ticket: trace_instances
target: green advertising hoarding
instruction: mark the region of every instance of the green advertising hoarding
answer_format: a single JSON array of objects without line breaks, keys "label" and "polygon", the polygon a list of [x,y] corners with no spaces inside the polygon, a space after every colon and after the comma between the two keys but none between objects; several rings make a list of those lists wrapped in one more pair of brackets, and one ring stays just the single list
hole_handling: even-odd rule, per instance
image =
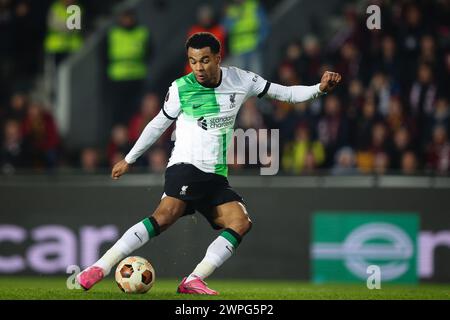
[{"label": "green advertising hoarding", "polygon": [[320,211],[314,213],[312,224],[311,258],[312,262],[312,278],[315,283],[334,282],[357,282],[366,281],[369,276],[368,267],[374,265],[380,268],[382,282],[403,283],[417,283],[417,258],[418,254],[417,237],[419,230],[419,214],[409,212],[366,212]]}]

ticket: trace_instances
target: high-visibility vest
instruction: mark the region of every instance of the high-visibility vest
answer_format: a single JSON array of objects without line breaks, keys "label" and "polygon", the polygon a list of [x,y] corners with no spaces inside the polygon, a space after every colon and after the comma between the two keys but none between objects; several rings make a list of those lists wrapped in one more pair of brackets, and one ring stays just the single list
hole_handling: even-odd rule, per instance
[{"label": "high-visibility vest", "polygon": [[258,44],[259,32],[260,24],[258,16],[258,2],[254,0],[247,0],[239,5],[231,5],[227,10],[226,14],[229,19],[234,20],[234,22],[229,34],[229,50],[232,55],[237,55],[255,50]]},{"label": "high-visibility vest", "polygon": [[109,31],[108,40],[108,51],[109,59],[108,74],[110,79],[115,81],[134,80],[144,79],[147,75],[147,67],[145,59],[149,33],[146,27],[140,26],[130,29],[123,28],[118,26],[113,28]]},{"label": "high-visibility vest", "polygon": [[[82,47],[83,43],[83,39],[79,30],[72,30],[68,29],[64,31],[56,30],[49,28],[46,35],[44,44],[45,52],[53,54],[60,53],[68,53],[76,51]],[[61,22],[65,24],[70,14],[67,13],[67,9],[65,5],[61,1],[57,1],[52,4],[50,8],[50,12],[58,18]]]}]

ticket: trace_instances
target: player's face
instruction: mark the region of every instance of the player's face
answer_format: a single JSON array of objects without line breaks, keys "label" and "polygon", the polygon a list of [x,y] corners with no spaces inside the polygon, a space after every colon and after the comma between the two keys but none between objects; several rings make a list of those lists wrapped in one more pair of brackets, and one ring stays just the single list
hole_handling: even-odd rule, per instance
[{"label": "player's face", "polygon": [[210,85],[214,86],[218,83],[220,76],[220,70],[219,66],[220,60],[220,54],[216,54],[212,53],[210,47],[207,47],[199,49],[189,47],[187,52],[188,56],[189,63],[192,69],[197,80],[201,84],[206,85]]}]

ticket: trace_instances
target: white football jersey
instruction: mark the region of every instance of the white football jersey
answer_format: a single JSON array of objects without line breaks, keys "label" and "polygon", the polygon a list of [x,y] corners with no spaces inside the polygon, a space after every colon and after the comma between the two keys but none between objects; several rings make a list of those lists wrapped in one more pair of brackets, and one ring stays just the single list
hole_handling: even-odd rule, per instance
[{"label": "white football jersey", "polygon": [[227,176],[227,149],[232,137],[235,120],[241,105],[250,97],[254,96],[263,97],[271,84],[258,75],[249,71],[245,71],[235,67],[221,67],[221,79],[218,85],[213,88],[205,87],[198,83],[193,72],[174,81],[168,91],[163,108],[164,115],[171,119],[176,119],[176,137],[175,144],[168,166],[181,162],[190,163],[205,172],[214,173]]}]

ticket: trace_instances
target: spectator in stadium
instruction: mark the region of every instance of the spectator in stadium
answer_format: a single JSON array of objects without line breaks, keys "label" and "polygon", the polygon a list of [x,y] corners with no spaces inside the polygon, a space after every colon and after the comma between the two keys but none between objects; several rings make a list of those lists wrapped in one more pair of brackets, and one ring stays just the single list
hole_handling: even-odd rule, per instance
[{"label": "spectator in stadium", "polygon": [[417,172],[418,166],[418,162],[416,154],[412,151],[407,151],[403,153],[401,161],[401,173],[404,175],[415,175]]},{"label": "spectator in stadium", "polygon": [[72,5],[79,5],[76,0],[55,0],[49,10],[47,16],[47,34],[45,38],[44,46],[46,54],[52,59],[56,66],[70,54],[80,49],[83,44],[83,38],[80,30],[76,29],[72,30],[67,28],[67,18],[70,16],[67,12],[67,8]]},{"label": "spectator in stadium", "polygon": [[312,105],[311,103],[307,103],[303,102],[294,105],[293,116],[295,117],[296,123],[303,122],[308,122],[313,131],[314,132],[311,132],[313,137],[317,136],[316,135],[315,129],[318,116],[312,113],[311,107]]},{"label": "spectator in stadium", "polygon": [[98,172],[100,163],[100,158],[98,150],[96,148],[88,147],[89,148],[84,148],[81,153],[80,159],[80,163],[82,171],[86,173],[92,174]]},{"label": "spectator in stadium", "polygon": [[322,48],[318,38],[312,34],[307,34],[303,39],[303,46],[304,50],[305,64],[308,67],[301,74],[302,79],[304,83],[315,82],[318,78],[320,79],[321,66],[323,65],[323,59]]},{"label": "spectator in stadium", "polygon": [[414,124],[405,113],[403,107],[400,97],[396,96],[391,96],[389,101],[388,112],[385,118],[385,121],[390,132],[390,133],[394,133],[402,127],[407,127],[412,129],[414,126]]},{"label": "spectator in stadium", "polygon": [[387,137],[387,130],[385,124],[382,122],[378,122],[373,125],[371,135],[371,142],[369,146],[365,148],[359,150],[357,154],[357,165],[359,170],[363,173],[369,173],[376,169],[379,173],[384,172],[384,167],[389,164],[388,157],[384,155],[387,151],[388,142]]},{"label": "spectator in stadium", "polygon": [[[140,112],[136,114],[131,118],[128,129],[128,134],[129,142],[132,143],[136,142],[137,139],[146,125],[154,118],[161,109],[161,103],[160,96],[154,92],[150,92],[145,95],[142,100],[141,104],[141,108]],[[174,126],[172,126],[167,129],[155,143],[154,145],[164,148],[169,148],[172,144],[172,135],[174,131]],[[138,165],[144,165],[144,163],[138,163]]]},{"label": "spectator in stadium", "polygon": [[414,71],[415,73],[420,47],[420,38],[426,31],[423,23],[422,14],[417,3],[410,2],[404,5],[402,9],[402,22],[399,26],[398,34],[400,50],[401,49],[403,66],[402,73],[402,87],[408,87],[412,84],[410,79],[414,79]]},{"label": "spectator in stadium", "polygon": [[364,91],[365,89],[363,83],[358,79],[354,79],[350,81],[348,88],[348,109],[349,109],[347,114],[353,113],[357,116],[362,110],[364,102]]},{"label": "spectator in stadium", "polygon": [[311,170],[321,166],[325,160],[325,150],[323,145],[320,141],[311,139],[310,134],[310,129],[307,123],[299,123],[295,131],[295,141],[288,143],[284,149],[282,160],[282,167],[285,172],[293,174],[302,174],[307,168],[307,172],[311,172]]},{"label": "spectator in stadium", "polygon": [[22,131],[29,160],[33,168],[40,169],[45,168],[49,169],[56,168],[60,144],[60,139],[56,124],[51,113],[44,109],[40,103],[33,101],[28,108],[27,113],[22,125]]},{"label": "spectator in stadium", "polygon": [[265,10],[258,0],[230,0],[225,10],[225,15],[223,23],[228,36],[229,59],[227,61],[228,64],[247,70],[251,70],[258,74],[263,74],[262,49],[265,41],[268,35],[269,28],[268,21]]},{"label": "spectator in stadium", "polygon": [[356,145],[358,150],[364,150],[369,148],[371,140],[372,133],[372,129],[375,123],[381,121],[381,117],[377,114],[375,105],[372,99],[366,99],[363,106],[361,115],[358,120],[356,128],[357,143]]},{"label": "spectator in stadium", "polygon": [[168,156],[167,152],[164,148],[160,147],[154,147],[149,151],[147,155],[148,163],[148,167],[151,172],[160,174],[164,173],[165,169],[166,169],[168,161]]},{"label": "spectator in stadium", "polygon": [[252,128],[257,130],[265,128],[264,120],[260,111],[257,104],[257,98],[251,97],[243,104],[237,118],[237,127],[241,128],[245,130]]},{"label": "spectator in stadium", "polygon": [[55,0],[50,7],[47,16],[47,32],[44,41],[45,65],[44,69],[47,93],[48,97],[54,103],[56,100],[56,93],[58,90],[57,69],[61,62],[71,54],[81,49],[84,40],[81,30],[67,28],[67,21],[69,14],[66,9],[72,5],[79,5],[76,0]]},{"label": "spectator in stadium", "polygon": [[446,130],[443,126],[439,125],[433,129],[433,140],[427,145],[426,150],[426,168],[429,172],[430,169],[433,173],[440,174],[444,174],[448,173],[450,166],[450,144],[448,140],[448,136]]},{"label": "spectator in stadium", "polygon": [[446,130],[447,134],[449,134],[450,124],[450,116],[449,109],[450,107],[448,101],[445,97],[439,97],[436,101],[433,109],[432,114],[427,117],[426,127],[425,132],[426,130],[426,140],[429,141],[432,139],[432,130],[437,126],[443,126]]},{"label": "spectator in stadium", "polygon": [[126,10],[121,12],[118,18],[118,24],[114,26],[108,31],[107,40],[107,73],[109,81],[108,96],[112,114],[112,124],[127,124],[132,116],[137,110],[145,81],[149,75],[148,66],[152,49],[149,34],[149,29],[145,26],[138,23],[136,15],[133,10]]},{"label": "spectator in stadium", "polygon": [[353,4],[347,4],[343,9],[342,16],[341,14],[342,19],[339,24],[337,28],[336,32],[330,40],[328,44],[327,50],[333,53],[337,52],[346,42],[351,42],[355,43],[359,47],[361,47],[363,40],[364,35],[360,27],[360,24],[356,6]]},{"label": "spectator in stadium", "polygon": [[332,175],[352,175],[357,174],[356,165],[356,155],[354,151],[351,147],[345,146],[338,150],[335,157],[335,162],[331,172]]},{"label": "spectator in stadium", "polygon": [[341,102],[337,95],[329,95],[325,98],[324,107],[324,114],[318,122],[317,126],[318,138],[323,145],[326,151],[326,157],[325,166],[331,167],[333,163],[335,152],[348,143],[348,125],[347,120],[341,110]]},{"label": "spectator in stadium", "polygon": [[109,143],[107,148],[107,152],[108,162],[112,165],[117,153],[125,155],[127,153],[131,146],[128,139],[128,130],[126,126],[122,125],[117,125],[112,128],[111,135],[111,139]]},{"label": "spectator in stadium", "polygon": [[434,80],[433,70],[429,64],[421,63],[418,68],[417,77],[413,84],[409,93],[409,101],[411,108],[411,112],[417,124],[417,136],[420,138],[419,142],[422,146],[425,142],[424,140],[425,136],[425,125],[427,118],[433,113],[433,109],[437,94],[437,86]]},{"label": "spectator in stadium", "polygon": [[138,138],[149,121],[153,119],[161,109],[160,98],[157,93],[151,92],[144,95],[142,100],[139,112],[134,115],[131,119],[128,126],[128,135],[130,143],[134,143]]},{"label": "spectator in stadium", "polygon": [[2,173],[11,173],[15,172],[19,168],[23,168],[26,164],[26,157],[20,124],[17,120],[10,119],[5,122],[2,142],[0,152],[0,166]]},{"label": "spectator in stadium", "polygon": [[388,114],[391,96],[398,94],[398,87],[385,73],[380,71],[375,73],[372,77],[371,80],[368,93],[372,96],[377,107],[377,112],[384,117]]},{"label": "spectator in stadium", "polygon": [[294,132],[298,122],[295,112],[291,106],[289,106],[282,102],[276,101],[271,101],[272,112],[271,116],[266,118],[267,127],[272,128],[282,128],[279,132],[280,136],[280,150],[283,150],[286,143],[294,139]]},{"label": "spectator in stadium", "polygon": [[109,166],[113,165],[112,164],[112,162],[119,161],[123,160],[125,158],[125,154],[119,150],[118,150],[110,156],[109,162]]},{"label": "spectator in stadium", "polygon": [[388,148],[388,152],[390,160],[390,167],[393,171],[398,172],[401,168],[402,162],[402,158],[405,152],[413,149],[411,137],[409,132],[406,127],[401,127],[394,132],[393,140]]},{"label": "spectator in stadium", "polygon": [[374,173],[378,175],[382,175],[386,174],[389,168],[389,162],[390,162],[388,154],[384,152],[376,152],[374,156]]},{"label": "spectator in stadium", "polygon": [[372,141],[371,145],[370,150],[375,153],[384,152],[387,150],[388,144],[389,133],[386,126],[384,122],[379,122],[374,125],[374,126],[372,130]]},{"label": "spectator in stadium", "polygon": [[434,38],[431,34],[426,34],[421,37],[420,42],[420,51],[419,55],[418,60],[421,63],[425,63],[429,65],[435,70],[439,70],[438,65],[438,58],[437,51],[436,42]]},{"label": "spectator in stadium", "polygon": [[371,75],[377,71],[381,70],[386,73],[387,76],[397,83],[400,81],[401,75],[401,64],[400,57],[395,39],[393,35],[389,34],[382,37],[381,44],[381,50],[379,56],[375,57],[375,61],[370,68]]},{"label": "spectator in stadium", "polygon": [[[447,49],[447,51],[443,57],[442,58],[444,61],[444,65],[443,69],[444,71],[442,77],[442,83],[450,83],[450,49]],[[450,48],[450,45],[448,45],[449,46]]]},{"label": "spectator in stadium", "polygon": [[23,121],[26,115],[29,102],[29,98],[28,97],[25,93],[20,92],[16,92],[11,96],[9,106],[6,111],[5,118],[9,118],[14,119],[19,121]]},{"label": "spectator in stadium", "polygon": [[358,142],[358,137],[355,133],[358,129],[358,124],[359,116],[362,112],[364,101],[364,87],[362,83],[359,79],[352,79],[349,84],[347,95],[345,100],[347,104],[346,109],[346,116],[348,120],[349,132],[349,145],[356,146]]},{"label": "spectator in stadium", "polygon": [[372,172],[374,165],[374,154],[369,150],[365,149],[361,149],[357,151],[356,160],[356,165],[359,173],[366,174],[368,174]]},{"label": "spectator in stadium", "polygon": [[307,71],[307,63],[303,48],[300,41],[296,40],[291,40],[287,45],[284,51],[284,56],[281,61],[278,68],[278,74],[275,74],[273,78],[281,82],[280,71],[285,66],[295,71],[296,76],[305,74]]},{"label": "spectator in stadium", "polygon": [[299,85],[300,83],[300,78],[294,66],[290,64],[281,64],[278,68],[278,73],[275,78],[278,83],[289,86],[290,85]]},{"label": "spectator in stadium", "polygon": [[[245,143],[245,149],[242,155],[241,149],[236,146],[237,159],[248,160],[241,163],[245,163],[244,168],[252,168],[259,167],[259,163],[249,163],[250,156],[249,151],[256,151],[260,147],[267,151],[267,146],[266,149],[260,145],[259,133],[257,130],[265,128],[264,120],[260,111],[257,105],[257,97],[251,97],[243,104],[239,113],[236,121],[237,127],[243,130],[245,134],[252,131],[256,130],[256,139],[243,139],[245,140],[238,143]],[[259,157],[257,160],[261,160]]]},{"label": "spectator in stadium", "polygon": [[[188,32],[187,38],[194,34],[198,32],[209,32],[215,35],[222,44],[220,52],[222,59],[226,59],[226,31],[223,25],[218,22],[213,9],[210,4],[204,4],[197,9],[197,23],[190,28]],[[188,62],[185,67],[185,74],[190,73],[192,70]]]},{"label": "spectator in stadium", "polygon": [[[295,105],[276,100],[270,101],[271,108],[270,116],[266,117],[265,122],[269,128],[283,128],[280,131],[280,150],[283,150],[285,143],[294,139],[294,131],[299,119],[295,111]],[[275,82],[285,85],[299,85],[300,81],[299,77],[293,64],[289,63],[281,63],[277,68],[277,72],[274,76]],[[307,114],[309,114],[311,108],[308,108]]]},{"label": "spectator in stadium", "polygon": [[348,80],[345,80],[346,85],[348,85],[349,81],[356,78],[360,72],[361,56],[360,50],[356,47],[354,43],[348,41],[348,42],[344,43],[340,50],[340,57],[336,64],[336,69],[344,76],[342,77]]}]

